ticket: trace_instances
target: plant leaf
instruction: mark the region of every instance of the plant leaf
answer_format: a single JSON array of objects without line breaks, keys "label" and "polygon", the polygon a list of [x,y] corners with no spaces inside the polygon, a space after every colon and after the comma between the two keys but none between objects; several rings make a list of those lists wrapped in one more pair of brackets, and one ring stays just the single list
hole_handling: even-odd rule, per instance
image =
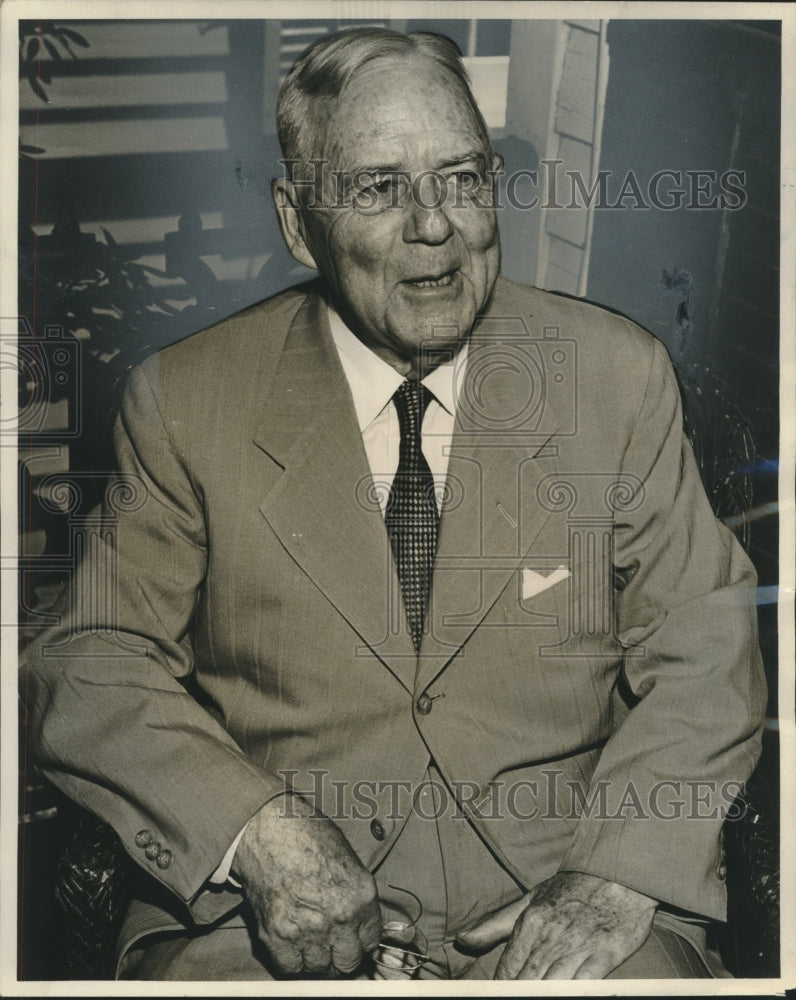
[{"label": "plant leaf", "polygon": [[40,81],[32,71],[27,77],[29,84],[35,93],[46,103],[50,103],[50,100],[46,92],[41,85]]},{"label": "plant leaf", "polygon": [[63,29],[57,26],[54,30],[55,35],[61,44],[72,59],[77,59],[77,56],[70,46],[69,40],[63,33]]},{"label": "plant leaf", "polygon": [[58,33],[64,36],[79,46],[86,48],[90,47],[90,43],[81,35],[75,31],[60,25],[58,29]]},{"label": "plant leaf", "polygon": [[25,59],[27,62],[31,62],[38,55],[40,48],[40,42],[38,37],[34,36],[29,41],[26,48]]},{"label": "plant leaf", "polygon": [[118,245],[115,240],[111,234],[106,228],[102,227],[102,231],[109,248],[118,254]]},{"label": "plant leaf", "polygon": [[43,38],[43,43],[52,59],[56,61],[61,61],[62,57],[54,43],[47,38]]}]

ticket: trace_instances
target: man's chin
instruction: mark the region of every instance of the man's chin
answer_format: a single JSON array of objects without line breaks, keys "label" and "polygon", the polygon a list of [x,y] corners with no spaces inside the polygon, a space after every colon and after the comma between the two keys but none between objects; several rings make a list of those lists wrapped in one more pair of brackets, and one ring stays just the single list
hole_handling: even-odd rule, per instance
[{"label": "man's chin", "polygon": [[406,345],[410,344],[423,351],[434,351],[461,343],[468,335],[476,316],[476,305],[472,295],[464,293],[454,301],[433,301],[431,295],[423,302],[413,304],[412,309],[404,307],[390,311],[387,318],[389,327],[395,339]]}]

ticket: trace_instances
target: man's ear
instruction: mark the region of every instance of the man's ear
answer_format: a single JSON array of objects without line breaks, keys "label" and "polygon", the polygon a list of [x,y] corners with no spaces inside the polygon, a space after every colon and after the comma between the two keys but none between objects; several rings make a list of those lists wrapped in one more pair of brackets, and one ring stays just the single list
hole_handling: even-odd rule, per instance
[{"label": "man's ear", "polygon": [[310,268],[318,270],[317,264],[306,243],[296,187],[290,179],[283,177],[275,179],[272,183],[272,196],[276,209],[282,234],[291,255],[299,262]]}]

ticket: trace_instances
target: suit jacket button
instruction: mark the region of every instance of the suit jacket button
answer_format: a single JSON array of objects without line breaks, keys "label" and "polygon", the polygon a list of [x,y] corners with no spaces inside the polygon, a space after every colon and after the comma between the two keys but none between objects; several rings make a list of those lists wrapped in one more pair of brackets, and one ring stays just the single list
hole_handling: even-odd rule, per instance
[{"label": "suit jacket button", "polygon": [[161,850],[160,842],[154,841],[146,845],[145,852],[146,857],[150,860],[155,860],[158,856]]},{"label": "suit jacket button", "polygon": [[145,829],[137,833],[135,837],[135,843],[139,848],[143,848],[150,844],[153,838],[151,832]]},{"label": "suit jacket button", "polygon": [[377,840],[381,841],[385,839],[386,833],[384,826],[379,819],[373,819],[370,825],[372,836]]},{"label": "suit jacket button", "polygon": [[167,869],[171,864],[173,856],[172,852],[168,849],[164,849],[157,854],[156,862],[159,869]]},{"label": "suit jacket button", "polygon": [[427,694],[423,694],[417,701],[416,706],[418,712],[422,715],[427,715],[431,712],[433,705],[433,700]]}]

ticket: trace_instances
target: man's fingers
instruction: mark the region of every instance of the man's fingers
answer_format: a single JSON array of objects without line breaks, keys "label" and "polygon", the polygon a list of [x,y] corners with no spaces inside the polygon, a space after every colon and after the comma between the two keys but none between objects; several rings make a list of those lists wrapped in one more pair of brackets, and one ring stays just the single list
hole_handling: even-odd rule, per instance
[{"label": "man's fingers", "polygon": [[624,959],[609,953],[600,955],[598,954],[593,954],[586,959],[578,969],[572,978],[580,980],[591,979],[603,979],[621,964]]},{"label": "man's fingers", "polygon": [[498,964],[494,978],[498,980],[511,980],[523,978],[536,979],[541,978],[553,958],[560,957],[555,955],[546,960],[542,951],[546,939],[540,940],[545,935],[545,919],[536,907],[530,907],[519,917]]},{"label": "man's fingers", "polygon": [[529,903],[528,897],[524,897],[487,916],[474,927],[457,935],[456,942],[473,951],[486,951],[508,938],[511,934],[518,917],[527,907]]},{"label": "man's fingers", "polygon": [[374,901],[366,917],[360,921],[357,931],[359,943],[363,952],[372,952],[377,948],[381,940],[382,928],[382,921],[380,908],[377,901]]},{"label": "man's fingers", "polygon": [[518,979],[526,964],[524,960],[526,958],[519,949],[510,949],[510,945],[508,945],[501,956],[494,975],[494,980],[514,980]]},{"label": "man's fingers", "polygon": [[261,936],[276,966],[285,974],[297,974],[303,971],[304,965],[304,960],[301,950],[294,944],[272,935],[262,934]]},{"label": "man's fingers", "polygon": [[357,934],[352,931],[346,933],[340,932],[332,943],[331,950],[331,961],[334,968],[342,974],[347,974],[352,972],[360,965],[364,950]]},{"label": "man's fingers", "polygon": [[323,943],[313,942],[304,945],[302,954],[303,960],[303,971],[311,973],[322,973],[328,971],[332,964],[331,950],[328,944]]},{"label": "man's fingers", "polygon": [[[552,961],[542,975],[534,977],[549,980],[572,980],[576,978],[579,970],[591,960],[592,956],[588,951],[577,951],[563,956]],[[524,976],[520,978],[532,978]],[[592,978],[590,975],[585,978]]]}]

